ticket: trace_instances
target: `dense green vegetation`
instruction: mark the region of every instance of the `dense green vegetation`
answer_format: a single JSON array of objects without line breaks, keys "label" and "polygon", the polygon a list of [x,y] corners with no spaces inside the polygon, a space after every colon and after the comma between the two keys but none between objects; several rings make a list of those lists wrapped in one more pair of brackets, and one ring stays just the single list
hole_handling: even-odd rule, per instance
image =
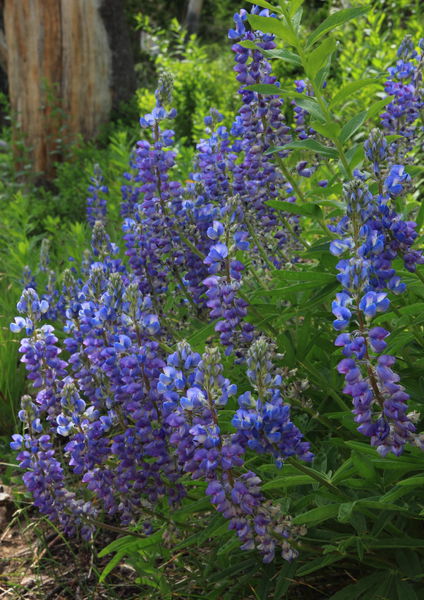
[{"label": "dense green vegetation", "polygon": [[[126,7],[135,32],[145,31],[138,59],[139,86],[132,104],[107,126],[99,140],[69,148],[51,183],[40,185],[29,164],[17,171],[12,159],[10,129],[4,126],[0,192],[1,234],[0,425],[5,483],[21,484],[7,440],[14,433],[16,449],[34,439],[29,473],[37,472],[38,484],[24,480],[44,516],[37,523],[42,537],[53,527],[68,555],[92,555],[93,569],[82,592],[86,598],[243,599],[419,600],[424,575],[422,418],[424,325],[423,208],[423,20],[419,5],[400,0],[343,4],[297,0],[257,1],[258,6],[233,24],[232,14],[254,2],[206,1],[199,36],[188,37],[180,24],[183,3],[146,2],[142,15],[135,0]],[[19,362],[22,352],[30,366],[35,343],[61,349],[62,367],[43,358],[34,365],[42,388],[57,399],[45,408]],[[38,469],[50,447],[64,468],[63,485],[48,479],[48,466]],[[233,464],[194,457],[196,451],[221,453],[231,447]],[[20,490],[15,500],[27,519],[39,519],[30,509],[30,493]],[[91,439],[78,453],[66,443]],[[231,44],[242,59],[235,74]],[[46,338],[46,323],[55,327],[55,341]],[[129,565],[128,585],[123,587],[123,565]],[[64,583],[63,597],[74,597]],[[102,443],[105,459],[95,456]]]}]

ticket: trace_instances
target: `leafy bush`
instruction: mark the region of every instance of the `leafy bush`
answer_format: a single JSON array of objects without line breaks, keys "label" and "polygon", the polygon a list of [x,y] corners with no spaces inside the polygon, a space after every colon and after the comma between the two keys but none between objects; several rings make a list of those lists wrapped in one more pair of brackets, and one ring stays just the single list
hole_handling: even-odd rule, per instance
[{"label": "leafy bush", "polygon": [[[104,179],[97,168],[90,192],[91,247],[73,261],[55,289],[25,287],[11,331],[27,333],[20,348],[36,397],[24,396],[19,417],[25,429],[12,440],[36,506],[66,532],[91,541],[102,526],[126,532],[101,552],[115,555],[102,575],[103,579],[122,559],[132,563],[146,595],[221,598],[283,598],[293,581],[317,572],[350,578],[330,591],[332,600],[417,597],[424,566],[418,522],[422,521],[423,435],[418,432],[422,400],[424,261],[420,246],[424,212],[414,188],[423,168],[414,162],[421,135],[423,44],[404,39],[382,85],[380,78],[351,80],[338,89],[328,83],[336,47],[333,31],[368,11],[360,6],[333,13],[306,37],[300,26],[302,1],[291,0],[274,7],[264,0],[256,0],[250,14],[241,10],[230,30],[242,103],[230,128],[217,110],[211,110],[186,182],[187,166],[178,168],[171,121],[177,117],[170,105],[171,79],[165,73],[156,92],[154,108],[140,120],[145,133],[131,157],[121,207],[123,243],[119,242],[114,214],[108,230]],[[286,61],[304,73],[292,86],[278,84],[268,61]],[[165,569],[170,563],[189,568],[190,582],[171,584]],[[283,97],[288,103],[293,122],[284,118]],[[285,47],[276,47],[275,37],[283,39]],[[351,98],[359,96],[354,115]]]},{"label": "leafy bush", "polygon": [[[174,127],[177,139],[182,140],[185,144],[192,145],[199,140],[203,133],[203,121],[211,106],[215,106],[229,120],[235,109],[236,87],[231,72],[231,67],[227,55],[221,53],[219,47],[201,45],[195,34],[187,38],[187,31],[174,18],[167,31],[155,29],[145,24],[145,30],[149,33],[152,47],[150,52],[154,58],[156,70],[160,73],[165,71],[173,75],[174,89],[173,103],[177,111]],[[142,113],[152,110],[155,103],[154,94],[141,87],[138,91],[139,106]],[[144,69],[144,64],[140,66]]]}]

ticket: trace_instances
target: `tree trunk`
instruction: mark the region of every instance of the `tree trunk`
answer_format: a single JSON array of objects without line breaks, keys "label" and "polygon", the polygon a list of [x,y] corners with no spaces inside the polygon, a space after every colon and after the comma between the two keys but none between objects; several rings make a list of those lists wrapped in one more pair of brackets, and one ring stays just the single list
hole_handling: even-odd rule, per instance
[{"label": "tree trunk", "polygon": [[189,0],[185,22],[185,25],[189,34],[197,33],[199,27],[200,19],[201,12],[203,4],[203,0]]},{"label": "tree trunk", "polygon": [[[7,67],[14,134],[15,157],[19,160],[29,159],[33,169],[47,179],[54,175],[54,162],[61,158],[64,148],[79,138],[90,139],[97,135],[101,126],[108,120],[114,99],[113,73],[114,59],[106,24],[101,15],[101,7],[113,4],[117,11],[117,0],[11,0],[4,0],[4,23],[7,51]],[[130,60],[126,87],[121,79],[120,95],[130,94],[134,88],[134,76],[130,76],[133,65]],[[124,49],[129,36],[121,32]],[[125,28],[125,22],[115,18],[116,25]],[[121,52],[118,43],[114,53]]]}]

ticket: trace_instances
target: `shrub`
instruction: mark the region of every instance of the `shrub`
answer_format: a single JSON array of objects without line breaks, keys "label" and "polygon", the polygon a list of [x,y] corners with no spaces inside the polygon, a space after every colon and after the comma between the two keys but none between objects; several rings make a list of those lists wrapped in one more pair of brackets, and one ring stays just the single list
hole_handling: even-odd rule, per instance
[{"label": "shrub", "polygon": [[[97,171],[90,196],[91,248],[63,274],[58,289],[40,293],[30,286],[22,293],[12,331],[26,331],[20,350],[36,397],[24,396],[19,415],[25,430],[13,436],[12,448],[18,450],[25,481],[37,507],[69,534],[91,539],[102,524],[127,527],[127,536],[112,543],[103,553],[116,552],[104,576],[124,557],[134,564],[142,582],[169,598],[173,595],[158,562],[175,534],[175,550],[203,549],[196,575],[210,598],[233,598],[250,588],[258,598],[282,597],[292,580],[337,563],[356,580],[331,597],[341,598],[416,596],[416,583],[424,568],[416,522],[421,519],[423,443],[418,424],[423,384],[418,375],[422,364],[423,255],[417,244],[424,219],[424,211],[414,198],[413,180],[422,168],[413,161],[420,133],[422,46],[406,37],[386,78],[383,99],[362,96],[354,116],[348,104],[352,95],[376,83],[367,78],[349,82],[335,92],[327,82],[336,45],[331,31],[368,10],[359,6],[334,13],[306,37],[299,27],[301,1],[292,0],[269,10],[269,2],[257,0],[250,14],[241,10],[231,31],[241,105],[230,129],[223,125],[223,116],[215,109],[205,118],[206,132],[198,144],[189,181],[177,181],[173,131],[168,127],[177,114],[170,106],[171,80],[165,73],[155,94],[155,107],[139,121],[145,133],[131,160],[121,206],[123,244],[112,242],[107,230],[103,182]],[[305,71],[293,87],[281,86],[273,75],[269,60],[283,60]],[[283,98],[291,101],[294,123],[284,119]],[[255,556],[245,558],[236,548],[259,553],[266,567]],[[275,36],[283,38],[284,48],[275,47]]]}]

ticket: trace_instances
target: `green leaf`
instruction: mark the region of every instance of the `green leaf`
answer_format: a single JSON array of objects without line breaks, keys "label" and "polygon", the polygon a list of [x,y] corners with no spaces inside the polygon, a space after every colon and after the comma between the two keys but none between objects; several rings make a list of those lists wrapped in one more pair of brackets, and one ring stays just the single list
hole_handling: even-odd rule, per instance
[{"label": "green leaf", "polygon": [[337,520],[342,523],[346,523],[349,522],[350,518],[351,518],[354,507],[355,507],[356,501],[352,501],[354,502],[348,502],[340,504],[337,516]]},{"label": "green leaf", "polygon": [[365,79],[351,82],[345,85],[333,98],[330,103],[330,108],[333,108],[343,101],[347,98],[351,98],[352,94],[359,89],[373,85],[379,86],[380,80],[376,78],[368,78],[370,79]]},{"label": "green leaf", "polygon": [[185,517],[188,515],[192,515],[198,512],[203,512],[211,509],[211,504],[209,498],[205,497],[198,500],[194,502],[190,503],[173,513],[173,518],[177,519],[181,517]]},{"label": "green leaf", "polygon": [[250,558],[246,560],[240,560],[226,568],[220,568],[217,572],[212,574],[208,578],[210,582],[215,583],[223,580],[228,577],[233,578],[238,573],[242,571],[250,571],[254,570],[258,563],[255,559]]},{"label": "green leaf", "polygon": [[338,151],[334,148],[328,147],[312,139],[303,140],[291,142],[283,146],[273,148],[267,151],[265,154],[269,154],[287,149],[300,149],[307,150],[332,158],[338,158]]},{"label": "green leaf", "polygon": [[407,550],[403,549],[395,553],[396,557],[396,561],[402,573],[406,575],[410,578],[414,578],[423,577],[424,563],[421,561],[419,556],[412,550]]},{"label": "green leaf", "polygon": [[[331,477],[331,481],[334,485],[338,483],[349,477],[352,473],[352,469],[353,467],[351,457],[343,463]],[[351,413],[350,411],[347,413],[351,419]]]},{"label": "green leaf", "polygon": [[219,536],[221,539],[228,533],[228,523],[224,521],[222,515],[218,514],[213,518],[212,518],[208,526],[202,530],[195,533],[184,540],[180,543],[174,546],[174,550],[180,550],[194,545],[201,546],[207,539]]},{"label": "green leaf", "polygon": [[393,98],[389,97],[382,100],[376,102],[371,105],[367,112],[367,119],[373,118],[375,116],[388,104],[389,104]]},{"label": "green leaf", "polygon": [[417,228],[417,232],[421,232],[420,231],[424,222],[424,201],[421,201],[421,205],[416,218]]},{"label": "green leaf", "polygon": [[286,563],[279,566],[278,576],[275,582],[274,600],[282,600],[289,588],[293,580],[297,567],[296,561],[289,563],[287,561],[283,561]]},{"label": "green leaf", "polygon": [[315,525],[332,518],[336,517],[338,513],[339,508],[339,504],[326,504],[328,505],[321,506],[308,511],[302,514],[297,515],[293,520],[293,524],[313,524]]},{"label": "green leaf", "polygon": [[281,11],[280,7],[277,7],[273,5],[265,0],[257,0],[259,1],[253,0],[245,0],[250,3],[259,6],[263,8],[268,9],[274,12],[279,12]]},{"label": "green leaf", "polygon": [[403,480],[397,482],[398,487],[399,486],[423,486],[424,484],[424,476],[416,475]]},{"label": "green leaf", "polygon": [[255,42],[248,40],[243,41],[237,42],[237,44],[245,48],[251,49],[260,50]]},{"label": "green leaf", "polygon": [[141,549],[153,546],[158,544],[162,537],[162,530],[158,530],[158,531],[144,539],[136,538],[134,536],[126,535],[115,540],[100,551],[98,555],[101,558],[112,552],[116,551],[120,552],[123,550],[130,550],[134,548]]},{"label": "green leaf", "polygon": [[365,156],[363,143],[355,144],[355,145],[348,149],[345,155],[350,167],[353,169],[362,161],[363,161]]},{"label": "green leaf", "polygon": [[292,17],[292,25],[297,34],[299,31],[300,24],[303,13],[303,9],[301,7],[300,9],[296,11]]},{"label": "green leaf", "polygon": [[113,557],[106,565],[100,575],[99,580],[100,583],[103,583],[106,578],[115,567],[119,564],[126,554],[126,553],[125,549],[124,551],[117,552]]},{"label": "green leaf", "polygon": [[[340,127],[336,122],[331,123],[327,122],[325,124],[315,121],[310,122],[310,127],[314,129],[319,133],[328,139],[333,140],[339,137],[340,133]],[[323,189],[326,190],[326,188]]]},{"label": "green leaf", "polygon": [[205,326],[203,322],[198,321],[198,325],[194,332],[190,335],[185,336],[187,340],[194,349],[203,349],[204,345],[206,341],[214,332],[215,325],[216,321],[211,322]]},{"label": "green leaf", "polygon": [[274,200],[270,200],[265,203],[275,209],[280,210],[287,212],[291,214],[301,215],[307,217],[313,217],[317,219],[322,218],[322,212],[319,206],[313,203],[301,205],[296,204],[284,201]]},{"label": "green leaf", "polygon": [[255,84],[253,85],[248,85],[245,89],[253,91],[265,95],[283,95],[283,90],[277,86],[272,84]]},{"label": "green leaf", "polygon": [[297,41],[296,37],[292,30],[288,26],[283,24],[280,20],[273,17],[268,17],[253,15],[248,15],[248,20],[253,29],[259,30],[265,33],[273,34],[292,45],[296,45]]},{"label": "green leaf", "polygon": [[383,503],[379,500],[372,500],[362,499],[357,501],[356,506],[358,507],[374,509],[379,510],[390,510],[402,512],[408,512],[409,509],[395,504],[389,503]]},{"label": "green leaf", "polygon": [[[356,600],[360,598],[367,598],[362,594],[369,590],[375,591],[375,588],[381,580],[384,575],[380,571],[367,577],[361,579],[355,583],[347,586],[330,597],[329,600]],[[368,598],[374,598],[374,594]]]},{"label": "green leaf", "polygon": [[352,458],[352,462],[360,476],[366,480],[374,480],[376,477],[376,471],[369,457],[358,452],[353,452],[351,458]]},{"label": "green leaf", "polygon": [[404,600],[419,600],[419,599],[412,585],[397,578],[396,582],[396,586],[399,599]]},{"label": "green leaf", "polygon": [[353,19],[363,15],[369,11],[369,7],[357,7],[355,8],[350,8],[342,10],[332,14],[319,25],[312,33],[307,40],[306,44],[306,48],[308,48],[322,37],[326,33],[336,28]]},{"label": "green leaf", "polygon": [[335,278],[333,273],[322,272],[313,270],[305,271],[289,271],[279,270],[275,272],[275,277],[280,280],[288,282],[314,282],[317,284],[325,284],[331,282],[333,282]]},{"label": "green leaf", "polygon": [[285,96],[296,99],[296,103],[317,119],[325,122],[326,119],[318,103],[312,98],[307,97],[303,94],[293,91],[292,89],[282,88],[272,84],[254,84],[245,87],[246,90],[250,90],[265,95],[274,95]]},{"label": "green leaf", "polygon": [[423,542],[422,538],[411,538],[413,537],[395,538],[391,537],[386,539],[379,539],[375,540],[371,538],[368,538],[369,545],[373,548],[396,548],[423,548]]},{"label": "green leaf", "polygon": [[[291,17],[294,16],[303,3],[305,1],[303,0],[291,0],[289,7],[289,14]],[[254,2],[254,0],[251,1]]]},{"label": "green leaf", "polygon": [[346,143],[349,139],[361,126],[365,120],[367,116],[367,111],[362,111],[356,115],[347,123],[343,127],[339,138],[342,144]]},{"label": "green leaf", "polygon": [[326,122],[326,119],[319,105],[316,101],[311,98],[305,97],[302,95],[299,96],[294,96],[296,99],[296,104],[301,107],[305,109],[309,114],[321,121]]},{"label": "green leaf", "polygon": [[307,475],[294,475],[290,476],[280,477],[266,483],[262,485],[262,489],[265,491],[282,489],[292,487],[299,485],[306,485],[311,484],[316,482],[313,478]]},{"label": "green leaf", "polygon": [[293,64],[297,66],[301,66],[302,64],[300,57],[297,54],[286,49],[273,49],[269,50],[261,50],[262,54],[267,58],[274,59],[279,59],[286,62]]},{"label": "green leaf", "polygon": [[320,557],[309,562],[296,571],[296,576],[304,576],[319,570],[324,567],[334,563],[344,558],[344,556],[340,554],[328,554]]},{"label": "green leaf", "polygon": [[[419,165],[405,165],[405,169],[407,173],[413,177],[419,176],[424,173],[424,167]],[[404,137],[400,135],[398,136],[385,136],[388,142],[393,141],[388,138],[396,137],[395,138],[400,138]]]},{"label": "green leaf", "polygon": [[313,80],[317,74],[320,70],[326,63],[328,59],[333,53],[335,51],[336,45],[334,38],[327,38],[315,49],[312,51],[307,60],[307,64],[306,71],[308,75]]}]

